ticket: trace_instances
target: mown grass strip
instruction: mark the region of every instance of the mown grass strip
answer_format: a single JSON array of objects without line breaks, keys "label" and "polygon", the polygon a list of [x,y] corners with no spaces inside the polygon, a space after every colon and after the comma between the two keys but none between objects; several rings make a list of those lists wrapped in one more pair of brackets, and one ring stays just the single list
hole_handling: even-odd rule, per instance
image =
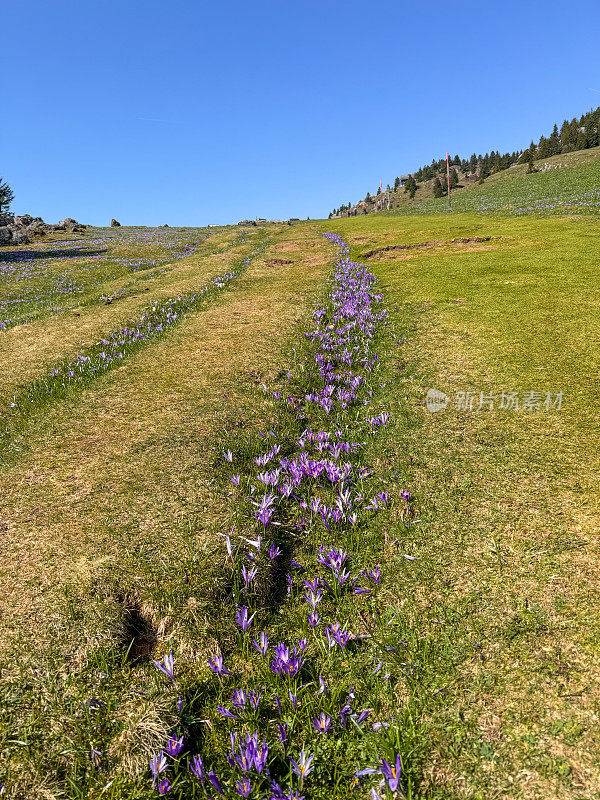
[{"label": "mown grass strip", "polygon": [[75,388],[83,388],[99,376],[116,367],[128,356],[178,322],[188,313],[200,310],[210,301],[230,286],[235,279],[241,276],[253,259],[262,254],[268,244],[268,236],[263,236],[248,257],[237,260],[227,272],[213,279],[195,292],[161,301],[156,301],[138,320],[120,328],[86,349],[75,358],[65,358],[52,371],[22,388],[13,396],[3,420],[3,430],[0,436],[0,454],[10,449],[10,443],[16,433],[23,428],[31,414],[38,413],[51,401],[64,397]]}]

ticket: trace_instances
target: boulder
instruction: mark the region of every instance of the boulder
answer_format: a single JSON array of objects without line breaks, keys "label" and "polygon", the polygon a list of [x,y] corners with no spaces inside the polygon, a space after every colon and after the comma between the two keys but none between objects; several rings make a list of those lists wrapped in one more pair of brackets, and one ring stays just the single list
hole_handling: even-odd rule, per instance
[{"label": "boulder", "polygon": [[31,239],[26,227],[20,224],[15,224],[11,222],[10,224],[0,226],[0,245],[9,245],[13,246],[28,243]]},{"label": "boulder", "polygon": [[85,226],[79,223],[75,219],[71,218],[66,218],[59,222],[55,229],[64,230],[70,232],[80,232],[85,230]]},{"label": "boulder", "polygon": [[17,245],[29,243],[35,236],[44,236],[49,233],[55,231],[83,232],[86,226],[71,218],[67,218],[56,225],[50,225],[44,222],[41,217],[34,218],[27,214],[18,216],[13,216],[5,212],[0,214],[0,245]]},{"label": "boulder", "polygon": [[30,215],[26,214],[27,215],[17,216],[13,217],[13,224],[22,226],[26,227],[30,225],[33,221],[33,219]]},{"label": "boulder", "polygon": [[119,227],[121,226],[119,222],[116,219],[112,218],[111,221],[110,226],[113,227]]},{"label": "boulder", "polygon": [[40,219],[35,219],[27,228],[28,234],[44,236],[49,232],[53,230],[53,226],[49,225],[45,223]]}]

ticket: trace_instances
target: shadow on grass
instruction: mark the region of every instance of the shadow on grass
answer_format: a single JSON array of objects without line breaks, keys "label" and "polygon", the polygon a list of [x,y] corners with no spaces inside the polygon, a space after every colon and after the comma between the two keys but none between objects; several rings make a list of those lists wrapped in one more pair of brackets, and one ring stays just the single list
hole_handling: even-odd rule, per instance
[{"label": "shadow on grass", "polygon": [[0,263],[17,263],[54,258],[61,259],[99,256],[109,252],[109,248],[105,248],[97,250],[71,248],[69,249],[56,249],[30,250],[11,252],[0,252]]}]

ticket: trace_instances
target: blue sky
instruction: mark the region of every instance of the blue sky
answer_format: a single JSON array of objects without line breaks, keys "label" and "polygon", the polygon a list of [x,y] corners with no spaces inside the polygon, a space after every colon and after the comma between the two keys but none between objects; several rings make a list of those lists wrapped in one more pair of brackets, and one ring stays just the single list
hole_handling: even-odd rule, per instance
[{"label": "blue sky", "polygon": [[103,0],[13,0],[2,9],[3,38],[0,61],[3,84],[0,135],[0,174],[14,187],[13,211],[54,221],[69,215],[89,224],[106,225],[114,216],[123,224],[197,225],[234,222],[243,217],[324,217],[336,205],[363,197],[370,190],[449,152],[467,156],[475,151],[519,149],[561,121],[600,105],[600,3],[596,0],[564,2],[436,2],[306,0],[205,3],[201,0]]}]

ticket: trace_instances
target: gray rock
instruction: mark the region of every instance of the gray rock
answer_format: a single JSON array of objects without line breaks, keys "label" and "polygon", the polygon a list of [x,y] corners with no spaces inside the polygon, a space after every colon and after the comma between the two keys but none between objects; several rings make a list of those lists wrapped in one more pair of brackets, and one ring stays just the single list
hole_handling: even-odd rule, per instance
[{"label": "gray rock", "polygon": [[112,218],[111,221],[110,226],[113,227],[119,227],[121,226],[119,222],[116,219]]},{"label": "gray rock", "polygon": [[13,216],[7,213],[0,213],[0,245],[17,245],[29,243],[35,236],[44,236],[50,232],[57,231],[82,232],[87,227],[68,217],[56,225],[50,225],[44,222],[41,217],[34,218],[27,214],[19,216]]},{"label": "gray rock", "polygon": [[83,225],[76,220],[72,218],[66,218],[58,224],[62,226],[68,231],[81,231],[85,230],[86,225]]},{"label": "gray rock", "polygon": [[20,216],[15,216],[13,219],[13,224],[27,227],[33,222],[33,218],[27,214]]}]

